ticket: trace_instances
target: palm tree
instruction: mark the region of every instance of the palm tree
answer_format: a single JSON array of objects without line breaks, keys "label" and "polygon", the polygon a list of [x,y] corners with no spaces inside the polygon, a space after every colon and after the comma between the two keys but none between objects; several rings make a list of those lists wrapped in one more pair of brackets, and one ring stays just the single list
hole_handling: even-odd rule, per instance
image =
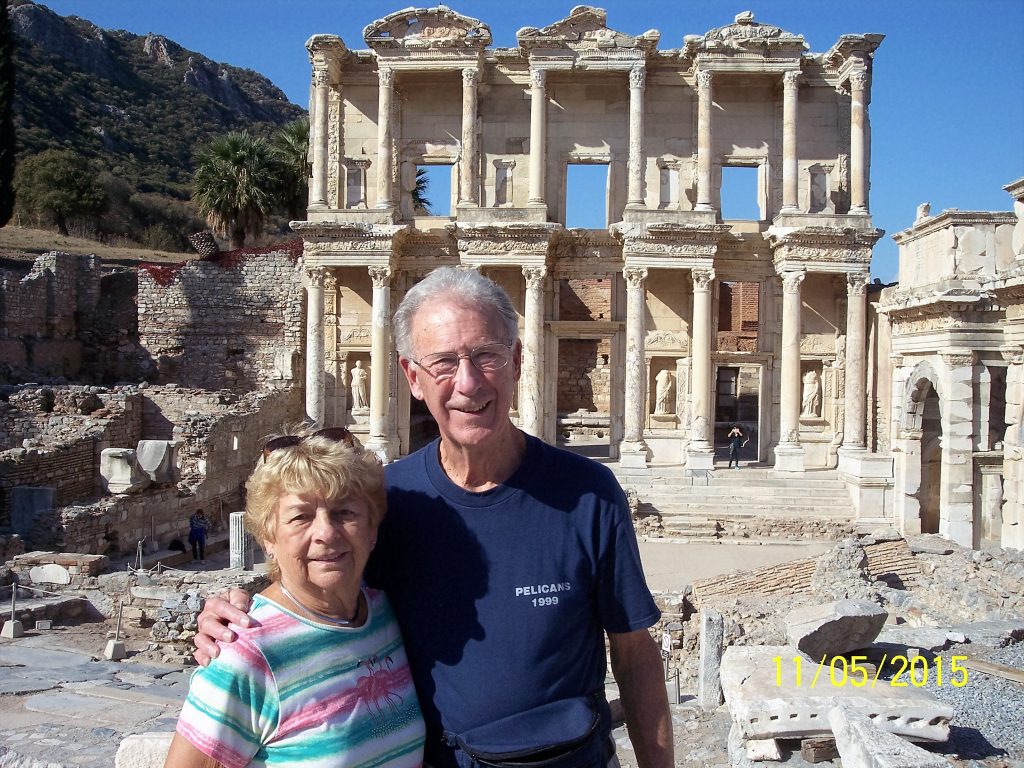
[{"label": "palm tree", "polygon": [[216,139],[198,152],[193,183],[193,202],[214,230],[230,236],[232,248],[243,248],[247,235],[258,235],[267,217],[276,204],[275,191],[279,185],[278,168],[267,142],[243,131],[229,133]]},{"label": "palm tree", "polygon": [[308,165],[309,121],[308,117],[302,117],[280,128],[271,138],[271,151],[275,160],[279,163],[281,180],[280,196],[290,219],[295,220],[301,218],[304,212],[308,195]]},{"label": "palm tree", "polygon": [[431,203],[426,196],[429,183],[429,179],[425,168],[419,167],[416,172],[415,188],[410,192],[414,211],[421,215],[431,215]]}]

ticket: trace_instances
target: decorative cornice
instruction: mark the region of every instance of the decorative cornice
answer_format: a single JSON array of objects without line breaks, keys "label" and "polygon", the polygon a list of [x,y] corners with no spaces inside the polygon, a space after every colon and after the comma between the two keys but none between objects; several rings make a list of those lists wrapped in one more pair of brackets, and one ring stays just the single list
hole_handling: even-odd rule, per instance
[{"label": "decorative cornice", "polygon": [[624,51],[645,57],[655,54],[660,35],[658,31],[650,30],[637,37],[607,28],[607,12],[599,8],[587,6],[575,6],[567,17],[544,28],[524,27],[518,30],[516,35],[520,50],[526,54],[537,51],[556,52],[560,49],[567,55],[573,55],[585,58],[589,55],[607,55],[612,52]]}]

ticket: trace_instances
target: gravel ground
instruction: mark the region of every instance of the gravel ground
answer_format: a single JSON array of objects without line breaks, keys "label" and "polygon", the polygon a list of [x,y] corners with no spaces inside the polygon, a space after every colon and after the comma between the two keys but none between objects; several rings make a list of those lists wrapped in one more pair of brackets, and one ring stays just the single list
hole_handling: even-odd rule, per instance
[{"label": "gravel ground", "polygon": [[[1009,760],[1008,764],[1024,766],[1024,684],[969,669],[967,683],[961,687],[953,687],[946,678],[941,686],[936,685],[935,675],[931,675],[926,689],[938,698],[951,705],[955,711],[950,739],[943,752],[956,754],[963,759],[976,760],[988,758],[1003,758]],[[1002,648],[996,649],[969,644],[956,646],[940,654],[947,669],[953,655],[964,655],[1010,666],[1024,671],[1024,641]]]}]

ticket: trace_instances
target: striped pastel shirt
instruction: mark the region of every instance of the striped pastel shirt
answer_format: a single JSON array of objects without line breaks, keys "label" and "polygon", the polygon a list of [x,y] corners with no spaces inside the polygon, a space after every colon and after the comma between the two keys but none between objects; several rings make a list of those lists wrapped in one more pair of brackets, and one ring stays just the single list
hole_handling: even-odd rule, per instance
[{"label": "striped pastel shirt", "polygon": [[195,673],[176,730],[197,749],[228,767],[287,765],[304,768],[345,768],[352,766],[411,768],[421,765],[425,731],[397,621],[383,592],[365,588],[369,614],[362,628],[332,627],[310,621],[257,594],[249,614],[261,625],[247,630],[233,627],[239,636],[237,642],[222,645],[218,659]]}]

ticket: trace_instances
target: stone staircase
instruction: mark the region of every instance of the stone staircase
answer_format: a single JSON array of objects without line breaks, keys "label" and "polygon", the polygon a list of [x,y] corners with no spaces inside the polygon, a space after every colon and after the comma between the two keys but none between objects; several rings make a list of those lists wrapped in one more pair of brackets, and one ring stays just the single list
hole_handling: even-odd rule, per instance
[{"label": "stone staircase", "polygon": [[814,469],[801,475],[781,476],[768,467],[744,466],[739,470],[718,466],[712,471],[696,476],[689,476],[683,466],[654,466],[644,470],[623,469],[615,462],[607,462],[624,489],[635,491],[640,503],[640,512],[660,514],[665,533],[700,540],[713,540],[727,536],[774,536],[829,537],[829,533],[853,521],[854,513],[847,489],[834,470]]}]

